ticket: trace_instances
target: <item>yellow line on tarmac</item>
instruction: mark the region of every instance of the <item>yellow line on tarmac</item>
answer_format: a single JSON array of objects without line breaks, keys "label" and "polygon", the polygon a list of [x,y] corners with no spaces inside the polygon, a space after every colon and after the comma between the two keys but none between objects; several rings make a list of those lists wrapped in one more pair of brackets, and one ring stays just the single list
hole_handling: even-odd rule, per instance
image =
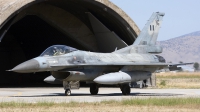
[{"label": "yellow line on tarmac", "polygon": [[21,94],[23,93],[19,92],[18,93],[11,96],[5,96],[8,97],[15,97],[23,95]]}]

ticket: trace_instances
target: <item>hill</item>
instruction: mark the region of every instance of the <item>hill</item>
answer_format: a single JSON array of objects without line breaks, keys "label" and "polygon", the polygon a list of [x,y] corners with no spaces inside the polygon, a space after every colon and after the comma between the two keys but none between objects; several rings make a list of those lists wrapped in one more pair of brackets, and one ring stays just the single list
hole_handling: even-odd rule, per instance
[{"label": "hill", "polygon": [[195,32],[178,37],[170,39],[165,41],[161,41],[157,42],[157,44],[162,46],[163,48],[163,53],[161,54],[160,55],[164,57],[166,60],[166,62],[170,62],[177,63],[181,61],[184,62],[199,62],[200,64],[200,31],[196,31],[198,32]]}]

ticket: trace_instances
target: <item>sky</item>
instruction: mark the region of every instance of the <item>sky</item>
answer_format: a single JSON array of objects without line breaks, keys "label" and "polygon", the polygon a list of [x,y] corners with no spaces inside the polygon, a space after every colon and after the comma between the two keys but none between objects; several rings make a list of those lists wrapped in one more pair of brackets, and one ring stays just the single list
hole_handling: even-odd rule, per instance
[{"label": "sky", "polygon": [[122,9],[125,12],[130,16],[137,25],[141,31],[148,19],[149,19],[153,12],[164,12],[165,14],[158,38],[159,41],[166,40],[184,35],[190,33],[197,31],[200,31],[200,0],[109,0],[112,2]]}]

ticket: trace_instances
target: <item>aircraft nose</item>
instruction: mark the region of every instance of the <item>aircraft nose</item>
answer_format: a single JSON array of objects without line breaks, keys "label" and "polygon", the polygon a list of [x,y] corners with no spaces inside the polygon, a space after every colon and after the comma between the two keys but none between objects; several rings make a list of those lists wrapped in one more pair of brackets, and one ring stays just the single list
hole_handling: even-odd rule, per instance
[{"label": "aircraft nose", "polygon": [[35,71],[39,70],[39,62],[37,60],[33,59],[29,60],[18,65],[11,70],[8,71],[11,71],[20,73],[24,73],[37,72]]}]

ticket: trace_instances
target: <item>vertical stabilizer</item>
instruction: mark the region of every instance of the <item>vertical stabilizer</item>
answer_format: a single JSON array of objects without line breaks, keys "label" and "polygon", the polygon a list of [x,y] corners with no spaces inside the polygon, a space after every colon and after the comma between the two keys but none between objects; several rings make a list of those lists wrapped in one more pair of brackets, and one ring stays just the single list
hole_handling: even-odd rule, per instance
[{"label": "vertical stabilizer", "polygon": [[133,44],[134,45],[155,45],[157,40],[159,30],[162,23],[163,16],[165,15],[164,13],[156,12],[152,14],[152,15],[143,29],[140,34],[137,38]]}]

